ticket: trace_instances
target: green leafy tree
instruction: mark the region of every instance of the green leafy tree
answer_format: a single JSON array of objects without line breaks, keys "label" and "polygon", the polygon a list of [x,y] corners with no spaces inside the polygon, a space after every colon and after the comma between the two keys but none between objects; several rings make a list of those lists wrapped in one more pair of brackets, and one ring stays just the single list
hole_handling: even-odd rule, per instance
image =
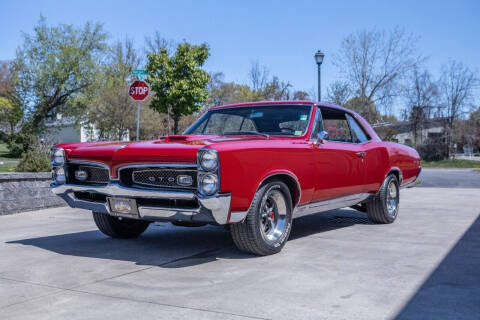
[{"label": "green leafy tree", "polygon": [[160,113],[171,113],[174,124],[173,132],[178,134],[178,127],[181,117],[192,114],[199,111],[201,107],[208,99],[208,94],[207,85],[210,78],[208,73],[201,68],[209,56],[209,47],[205,44],[197,46],[185,42],[178,45],[176,50],[173,54],[169,54],[167,49],[162,49],[158,52],[154,52],[148,55],[147,71],[149,75],[147,80],[155,94],[150,104],[150,107]]},{"label": "green leafy tree", "polygon": [[0,124],[9,126],[10,135],[15,134],[15,129],[18,123],[22,120],[23,116],[23,112],[19,105],[6,98],[0,97]]},{"label": "green leafy tree", "polygon": [[72,100],[89,90],[96,80],[98,67],[105,51],[107,34],[103,31],[102,25],[87,23],[81,28],[63,24],[56,26],[48,26],[45,18],[41,17],[39,22],[34,28],[33,34],[25,34],[23,45],[17,49],[13,67],[15,75],[15,84],[17,93],[26,115],[26,125],[24,129],[33,134],[39,134],[42,130],[46,118],[53,117],[58,113],[65,115],[70,115],[75,112],[74,107],[78,105]]},{"label": "green leafy tree", "polygon": [[96,86],[96,91],[93,97],[86,95],[83,97],[87,105],[87,113],[86,117],[89,123],[94,125],[99,131],[100,140],[121,140],[131,132],[135,132],[136,114],[135,103],[128,94],[128,79],[133,69],[139,68],[140,58],[135,48],[132,40],[127,39],[123,42],[117,40],[109,49]]},{"label": "green leafy tree", "polygon": [[346,102],[344,106],[349,109],[353,110],[357,112],[371,124],[375,124],[381,120],[381,114],[377,109],[375,103],[371,100],[364,96],[354,97],[350,99]]}]

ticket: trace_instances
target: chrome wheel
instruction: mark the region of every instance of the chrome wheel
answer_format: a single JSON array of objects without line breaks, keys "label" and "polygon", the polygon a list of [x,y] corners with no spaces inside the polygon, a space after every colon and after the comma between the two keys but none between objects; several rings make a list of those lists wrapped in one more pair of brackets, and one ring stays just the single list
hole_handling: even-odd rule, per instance
[{"label": "chrome wheel", "polygon": [[287,206],[285,198],[282,192],[273,186],[265,194],[260,205],[260,226],[262,237],[268,242],[276,242],[282,235],[285,231],[287,223]]},{"label": "chrome wheel", "polygon": [[386,203],[389,217],[390,216],[393,220],[396,216],[398,211],[398,189],[397,185],[394,181],[390,181],[387,188],[386,198],[387,196]]}]

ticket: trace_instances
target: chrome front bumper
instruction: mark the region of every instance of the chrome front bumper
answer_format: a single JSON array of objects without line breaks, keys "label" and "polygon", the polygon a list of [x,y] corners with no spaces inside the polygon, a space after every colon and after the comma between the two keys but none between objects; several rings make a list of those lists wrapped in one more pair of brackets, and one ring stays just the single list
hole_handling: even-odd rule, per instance
[{"label": "chrome front bumper", "polygon": [[215,223],[220,225],[242,221],[246,217],[237,213],[231,215],[234,219],[228,219],[230,210],[231,194],[219,194],[209,197],[201,197],[193,192],[174,191],[143,189],[125,187],[115,183],[110,183],[105,186],[95,186],[64,184],[60,185],[53,183],[50,186],[53,193],[61,197],[73,208],[79,208],[112,215],[117,216],[122,215],[111,211],[108,202],[98,202],[82,200],[75,197],[74,192],[85,192],[101,194],[110,197],[114,197],[157,199],[198,200],[199,208],[178,208],[151,206],[138,206],[138,218],[143,220],[154,221],[185,221]]}]

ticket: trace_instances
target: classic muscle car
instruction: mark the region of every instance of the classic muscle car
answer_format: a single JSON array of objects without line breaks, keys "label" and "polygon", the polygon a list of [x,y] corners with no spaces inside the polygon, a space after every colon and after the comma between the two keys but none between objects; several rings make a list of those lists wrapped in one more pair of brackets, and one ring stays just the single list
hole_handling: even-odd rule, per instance
[{"label": "classic muscle car", "polygon": [[52,150],[53,180],[50,188],[72,207],[91,210],[96,224],[103,233],[111,237],[130,238],[140,236],[153,221],[169,221],[176,225],[193,226],[207,224],[228,225],[235,243],[240,250],[259,255],[269,255],[280,251],[288,239],[294,218],[344,207],[352,207],[365,212],[371,221],[382,224],[393,222],[398,217],[400,194],[400,188],[414,182],[421,171],[419,154],[410,147],[381,140],[369,124],[357,113],[341,107],[323,103],[287,101],[283,102],[259,102],[213,107],[201,117],[181,135],[164,136],[154,141],[74,143],[56,145]]}]

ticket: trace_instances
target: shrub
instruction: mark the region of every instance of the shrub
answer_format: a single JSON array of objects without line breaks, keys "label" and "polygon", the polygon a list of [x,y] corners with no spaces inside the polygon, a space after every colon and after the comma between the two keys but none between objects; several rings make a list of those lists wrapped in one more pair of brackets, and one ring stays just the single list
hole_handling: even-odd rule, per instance
[{"label": "shrub", "polygon": [[443,143],[439,143],[437,142],[435,143],[425,143],[427,144],[418,145],[416,149],[417,149],[422,160],[429,161],[439,161],[448,158],[447,146]]},{"label": "shrub", "polygon": [[16,168],[16,172],[47,172],[51,171],[51,168],[49,152],[49,148],[45,145],[39,143],[35,143],[30,150],[22,154],[22,158]]},{"label": "shrub", "polygon": [[10,155],[15,158],[18,158],[30,148],[28,147],[34,145],[36,140],[35,136],[23,133],[16,133],[7,137],[7,146],[9,150]]},{"label": "shrub", "polygon": [[6,143],[8,138],[8,136],[5,132],[1,131],[0,132],[0,142],[2,142]]}]

